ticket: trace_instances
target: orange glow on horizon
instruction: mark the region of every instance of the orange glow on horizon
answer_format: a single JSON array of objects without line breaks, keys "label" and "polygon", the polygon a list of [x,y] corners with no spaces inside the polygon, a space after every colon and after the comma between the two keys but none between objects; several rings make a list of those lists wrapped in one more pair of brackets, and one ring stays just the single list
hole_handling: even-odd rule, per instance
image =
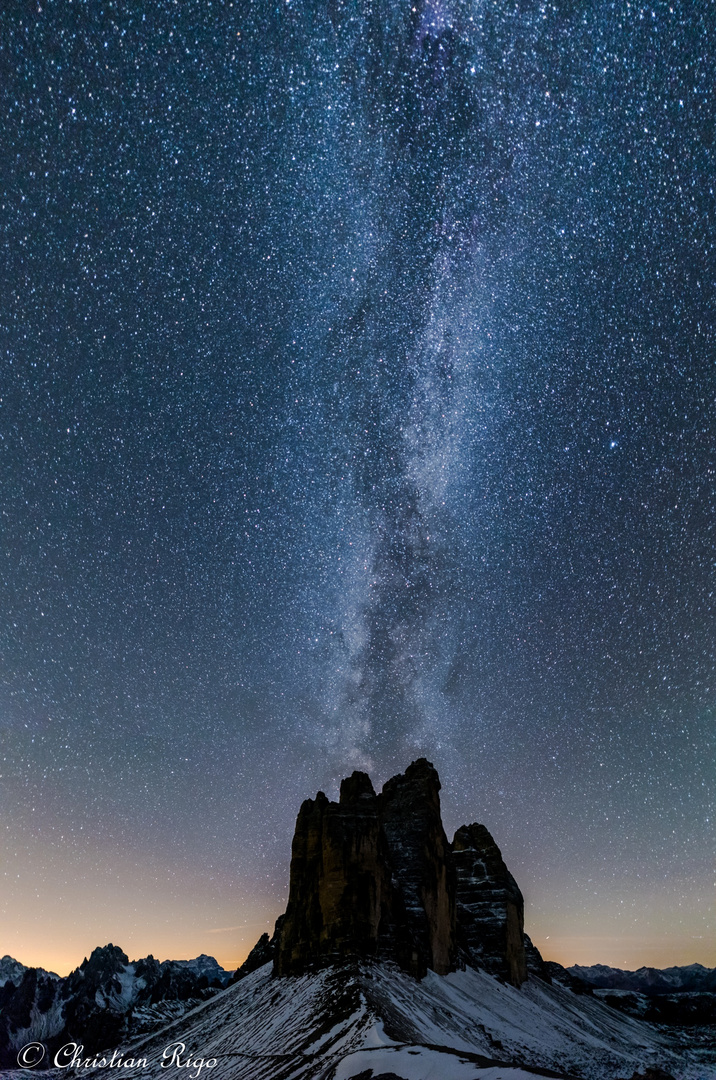
[{"label": "orange glow on horizon", "polygon": [[574,965],[589,966],[600,964],[625,970],[636,970],[642,967],[665,968],[698,963],[705,967],[716,967],[716,943],[676,936],[672,939],[652,939],[638,936],[628,937],[609,937],[601,935],[531,937],[544,959],[554,961],[566,967]]},{"label": "orange glow on horizon", "polygon": [[[0,940],[0,955],[8,953],[28,967],[38,966],[64,977],[81,964],[94,948],[111,942],[124,950],[131,962],[150,954],[161,960],[190,960],[203,953],[213,956],[225,970],[234,971],[242,963],[264,930],[262,923],[250,939],[246,935],[239,947],[215,940],[222,935],[199,930],[181,939],[171,932],[153,934],[149,931],[133,934],[130,942],[123,940],[121,934],[91,940],[85,935],[69,938],[64,935],[61,944],[52,939],[50,930],[38,934],[32,944],[18,936],[4,934]],[[716,944],[681,939],[655,940],[643,937],[617,938],[600,935],[586,936],[532,937],[545,960],[556,961],[564,966],[601,964],[626,970],[636,970],[642,967],[664,968],[699,963],[706,967],[716,967]],[[265,922],[265,931],[272,933],[273,918]]]}]

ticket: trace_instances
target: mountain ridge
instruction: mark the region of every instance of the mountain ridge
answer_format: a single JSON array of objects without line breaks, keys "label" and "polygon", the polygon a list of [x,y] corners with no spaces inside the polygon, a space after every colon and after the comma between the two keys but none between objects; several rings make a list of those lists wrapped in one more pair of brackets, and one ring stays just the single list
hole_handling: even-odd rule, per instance
[{"label": "mountain ridge", "polygon": [[581,965],[571,965],[566,970],[595,988],[632,990],[649,995],[671,994],[677,992],[716,992],[716,968],[708,968],[698,963],[688,965],[676,966],[660,969],[649,966],[643,966],[635,970],[621,969],[599,964],[587,966]]},{"label": "mountain ridge", "polygon": [[[239,978],[270,958],[277,977],[302,974],[337,962],[373,958],[394,961],[406,972],[420,978],[431,969],[442,976],[464,965],[480,967],[518,987],[528,976],[523,897],[487,827],[477,823],[460,827],[450,844],[441,821],[438,771],[424,758],[418,758],[403,773],[390,778],[377,795],[366,773],[356,771],[341,782],[339,802],[330,802],[323,792],[303,802],[297,817],[292,846],[288,904],[270,940],[263,936],[237,973]],[[538,971],[543,963],[539,951],[529,942],[530,964]]]}]

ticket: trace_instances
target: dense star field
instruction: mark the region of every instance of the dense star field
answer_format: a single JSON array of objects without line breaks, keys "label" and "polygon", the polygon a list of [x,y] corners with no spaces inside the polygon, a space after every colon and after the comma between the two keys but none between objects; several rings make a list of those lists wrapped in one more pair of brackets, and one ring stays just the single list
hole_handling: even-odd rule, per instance
[{"label": "dense star field", "polygon": [[361,767],[379,784],[422,754],[440,769],[445,826],[480,820],[492,831],[526,896],[526,925],[546,957],[569,963],[716,963],[713,900],[714,621],[716,220],[713,159],[716,9],[708,4],[509,0],[337,0],[9,3],[0,12],[2,284],[0,288],[1,632],[2,803],[6,850],[0,952],[64,972],[110,939],[134,956],[185,957],[204,951],[235,965],[284,906],[293,821],[301,801]]}]

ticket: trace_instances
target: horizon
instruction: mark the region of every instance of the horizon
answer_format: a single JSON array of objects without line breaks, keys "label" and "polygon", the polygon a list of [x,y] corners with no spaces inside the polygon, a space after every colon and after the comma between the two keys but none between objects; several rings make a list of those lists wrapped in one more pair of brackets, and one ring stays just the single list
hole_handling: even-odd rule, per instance
[{"label": "horizon", "polygon": [[[83,954],[83,958],[61,970],[44,963],[26,963],[20,958],[5,952],[0,959],[4,959],[7,955],[27,968],[40,968],[63,978],[81,966],[84,960],[89,958],[94,950],[112,945],[120,948],[128,957],[128,962],[132,964],[151,955],[161,963],[176,961],[189,961],[197,959],[203,955],[215,960],[224,971],[233,973],[243,963],[248,953],[235,960],[222,961],[218,955],[202,952],[196,954],[183,956],[172,955],[161,958],[151,950],[146,953],[131,954],[115,941],[108,941],[103,945],[98,945]],[[682,969],[694,967],[700,967],[706,970],[716,970],[716,965],[709,965],[697,960],[686,963],[665,964],[661,963],[645,963],[635,967],[626,967],[622,964],[608,963],[601,961],[572,961],[568,963],[548,954],[540,948],[544,960],[557,962],[566,968],[577,966],[582,967],[594,967],[599,965],[632,973],[643,969],[664,970],[675,968]],[[533,937],[533,942],[537,944]]]}]

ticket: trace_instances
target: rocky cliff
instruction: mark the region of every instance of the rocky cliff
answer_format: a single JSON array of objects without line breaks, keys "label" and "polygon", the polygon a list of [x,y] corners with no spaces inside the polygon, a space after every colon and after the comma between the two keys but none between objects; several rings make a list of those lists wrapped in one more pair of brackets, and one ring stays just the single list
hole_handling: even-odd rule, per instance
[{"label": "rocky cliff", "polygon": [[423,975],[429,967],[441,973],[451,970],[454,959],[454,885],[448,857],[449,847],[440,816],[438,775],[424,758],[411,765],[405,774],[390,780],[377,796],[366,773],[356,772],[342,782],[339,803],[330,802],[322,792],[301,805],[292,846],[289,901],[286,912],[277,929],[275,944],[275,974],[294,974],[351,958],[378,957],[393,959],[412,974]]},{"label": "rocky cliff", "polygon": [[347,958],[377,955],[380,930],[391,921],[394,892],[388,867],[387,847],[378,812],[378,801],[369,778],[364,773],[355,773],[342,784],[340,803],[330,802],[323,792],[302,804],[297,820],[292,849],[288,906],[277,936],[275,966],[277,975],[300,973],[313,966],[324,966]]},{"label": "rocky cliff", "polygon": [[504,862],[498,846],[484,825],[473,824],[459,828],[452,843],[452,854],[457,880],[458,921],[461,933],[461,944],[466,951],[468,961],[483,967],[492,974],[504,977],[511,983],[518,986],[528,978],[524,936],[524,906],[522,894]]},{"label": "rocky cliff", "polygon": [[384,785],[379,801],[381,823],[387,841],[389,865],[405,914],[405,938],[410,940],[410,956],[399,957],[406,969],[420,975],[429,967],[440,975],[454,969],[455,961],[455,878],[448,841],[442,825],[439,796],[440,784],[437,770],[422,757],[411,764],[404,774],[395,776]]},{"label": "rocky cliff", "polygon": [[377,795],[367,774],[357,772],[342,782],[339,803],[330,802],[322,792],[301,806],[293,839],[288,906],[271,941],[260,942],[260,958],[273,957],[276,976],[293,975],[346,960],[371,957],[393,960],[410,973],[421,978],[429,968],[442,975],[463,964],[482,967],[518,986],[526,977],[522,896],[489,832],[481,824],[461,828],[450,846],[441,823],[438,773],[429,762],[421,758],[387,782]]}]

